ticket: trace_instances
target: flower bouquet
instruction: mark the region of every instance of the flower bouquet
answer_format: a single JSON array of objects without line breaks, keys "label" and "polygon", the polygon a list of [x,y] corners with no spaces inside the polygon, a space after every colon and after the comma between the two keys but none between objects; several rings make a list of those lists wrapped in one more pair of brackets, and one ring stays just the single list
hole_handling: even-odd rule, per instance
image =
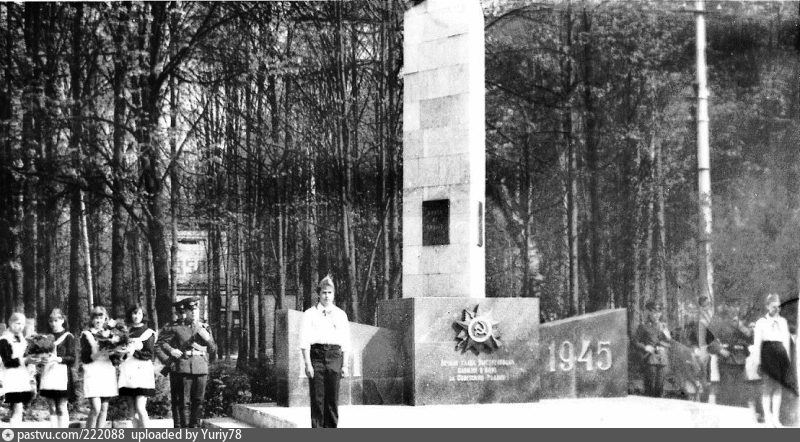
[{"label": "flower bouquet", "polygon": [[31,358],[35,363],[40,364],[45,362],[55,350],[54,336],[47,334],[35,334],[27,337],[27,347],[25,353],[25,355]]},{"label": "flower bouquet", "polygon": [[127,329],[123,321],[109,320],[99,336],[96,336],[99,349],[108,351],[112,362],[118,363],[123,355],[127,353],[127,346],[129,341]]}]

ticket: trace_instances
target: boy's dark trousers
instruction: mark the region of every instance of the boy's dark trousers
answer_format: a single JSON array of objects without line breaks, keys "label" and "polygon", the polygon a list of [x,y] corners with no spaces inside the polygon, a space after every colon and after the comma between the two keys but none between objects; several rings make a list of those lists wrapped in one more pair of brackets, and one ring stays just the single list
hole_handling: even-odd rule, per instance
[{"label": "boy's dark trousers", "polygon": [[314,372],[313,378],[309,380],[311,415],[312,428],[336,428],[338,424],[338,400],[340,381],[342,374],[343,358],[340,346],[324,344],[313,344],[310,349],[310,356]]}]

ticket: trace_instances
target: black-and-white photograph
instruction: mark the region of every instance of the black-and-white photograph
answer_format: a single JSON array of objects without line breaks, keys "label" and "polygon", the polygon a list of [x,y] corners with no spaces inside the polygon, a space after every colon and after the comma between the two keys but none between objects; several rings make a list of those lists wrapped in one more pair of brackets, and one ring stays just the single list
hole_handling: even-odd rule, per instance
[{"label": "black-and-white photograph", "polygon": [[800,284],[800,0],[319,0],[309,1],[1,2],[0,20],[0,428],[171,429],[325,428],[696,428],[775,428],[800,426],[797,331]]}]

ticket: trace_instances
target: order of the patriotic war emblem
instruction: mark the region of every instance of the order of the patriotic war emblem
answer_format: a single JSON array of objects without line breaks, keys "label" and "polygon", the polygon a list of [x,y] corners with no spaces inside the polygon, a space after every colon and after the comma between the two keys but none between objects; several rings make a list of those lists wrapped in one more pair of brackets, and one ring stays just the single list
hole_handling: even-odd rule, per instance
[{"label": "order of the patriotic war emblem", "polygon": [[454,322],[454,326],[457,330],[456,340],[458,341],[455,348],[463,353],[467,351],[472,351],[476,355],[482,351],[490,352],[502,346],[498,326],[498,322],[493,319],[490,312],[484,313],[479,312],[480,305],[476,305],[473,310],[464,309],[462,313],[462,320]]}]

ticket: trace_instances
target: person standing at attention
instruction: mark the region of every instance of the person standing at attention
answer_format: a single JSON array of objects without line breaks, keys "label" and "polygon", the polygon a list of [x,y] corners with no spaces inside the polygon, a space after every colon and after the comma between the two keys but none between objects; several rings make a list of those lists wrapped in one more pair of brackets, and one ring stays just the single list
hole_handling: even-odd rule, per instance
[{"label": "person standing at attention", "polygon": [[183,417],[179,416],[175,423],[181,423],[188,428],[199,428],[203,417],[205,394],[209,371],[210,356],[216,352],[216,346],[209,325],[200,319],[200,297],[190,297],[176,303],[185,313],[185,319],[172,327],[163,336],[159,336],[156,344],[164,354],[169,355],[174,361],[173,368],[182,383],[182,391]]},{"label": "person standing at attention", "polygon": [[338,428],[338,403],[340,379],[348,374],[345,362],[350,349],[350,328],[346,313],[334,304],[335,288],[332,278],[328,275],[320,281],[317,288],[318,303],[304,312],[300,333],[300,346],[305,366],[305,372],[309,380],[310,406],[312,428]]},{"label": "person standing at attention", "polygon": [[22,425],[24,405],[29,403],[33,397],[33,388],[31,383],[32,377],[27,365],[36,362],[33,358],[25,355],[28,343],[24,334],[26,318],[23,313],[16,312],[11,314],[7,322],[7,329],[0,338],[0,359],[2,363],[0,367],[0,377],[5,395],[5,402],[9,404],[11,411],[9,422],[10,428],[16,428]]},{"label": "person standing at attention", "polygon": [[765,423],[780,428],[780,414],[782,394],[782,388],[791,386],[790,360],[789,356],[790,346],[790,335],[787,320],[780,315],[780,297],[776,294],[769,294],[766,299],[767,314],[756,321],[754,332],[754,350],[759,353],[759,373],[763,381],[761,397]]},{"label": "person standing at attention", "polygon": [[119,375],[118,379],[119,395],[125,397],[131,414],[134,428],[148,428],[149,419],[146,407],[147,398],[155,395],[155,376],[153,360],[154,356],[154,348],[156,339],[155,332],[144,323],[144,309],[139,305],[134,305],[126,312],[126,319],[129,330],[129,342],[125,356],[119,367]]},{"label": "person standing at attention", "polygon": [[636,334],[635,344],[642,352],[642,364],[645,395],[653,397],[661,397],[663,392],[664,378],[664,370],[668,360],[667,350],[670,346],[671,336],[666,324],[661,321],[662,311],[662,304],[649,300],[646,304],[647,316],[644,322],[639,325]]},{"label": "person standing at attention", "polygon": [[101,306],[97,306],[92,309],[89,329],[82,331],[80,339],[84,397],[89,400],[90,408],[86,421],[86,428],[105,428],[108,408],[110,399],[118,395],[117,378],[116,368],[111,361],[109,348],[101,348],[101,341],[108,340],[113,344],[119,342],[119,337],[110,335],[106,327],[108,320],[107,310]]},{"label": "person standing at attention", "polygon": [[183,380],[181,374],[177,372],[177,366],[178,358],[174,358],[171,354],[165,352],[162,347],[162,342],[167,339],[171,339],[174,329],[183,325],[188,316],[186,311],[182,308],[181,301],[173,303],[173,307],[175,311],[173,321],[162,328],[158,334],[157,340],[154,351],[157,358],[162,362],[164,366],[161,371],[161,374],[169,377],[171,406],[173,422],[175,428],[183,428],[187,426],[183,400]]},{"label": "person standing at attention", "polygon": [[48,398],[51,424],[52,428],[68,428],[69,422],[68,401],[74,390],[71,368],[76,361],[75,345],[76,340],[72,334],[64,328],[65,317],[60,308],[54,308],[51,312],[49,318],[49,325],[54,338],[54,350],[45,363],[41,378],[39,395]]}]

